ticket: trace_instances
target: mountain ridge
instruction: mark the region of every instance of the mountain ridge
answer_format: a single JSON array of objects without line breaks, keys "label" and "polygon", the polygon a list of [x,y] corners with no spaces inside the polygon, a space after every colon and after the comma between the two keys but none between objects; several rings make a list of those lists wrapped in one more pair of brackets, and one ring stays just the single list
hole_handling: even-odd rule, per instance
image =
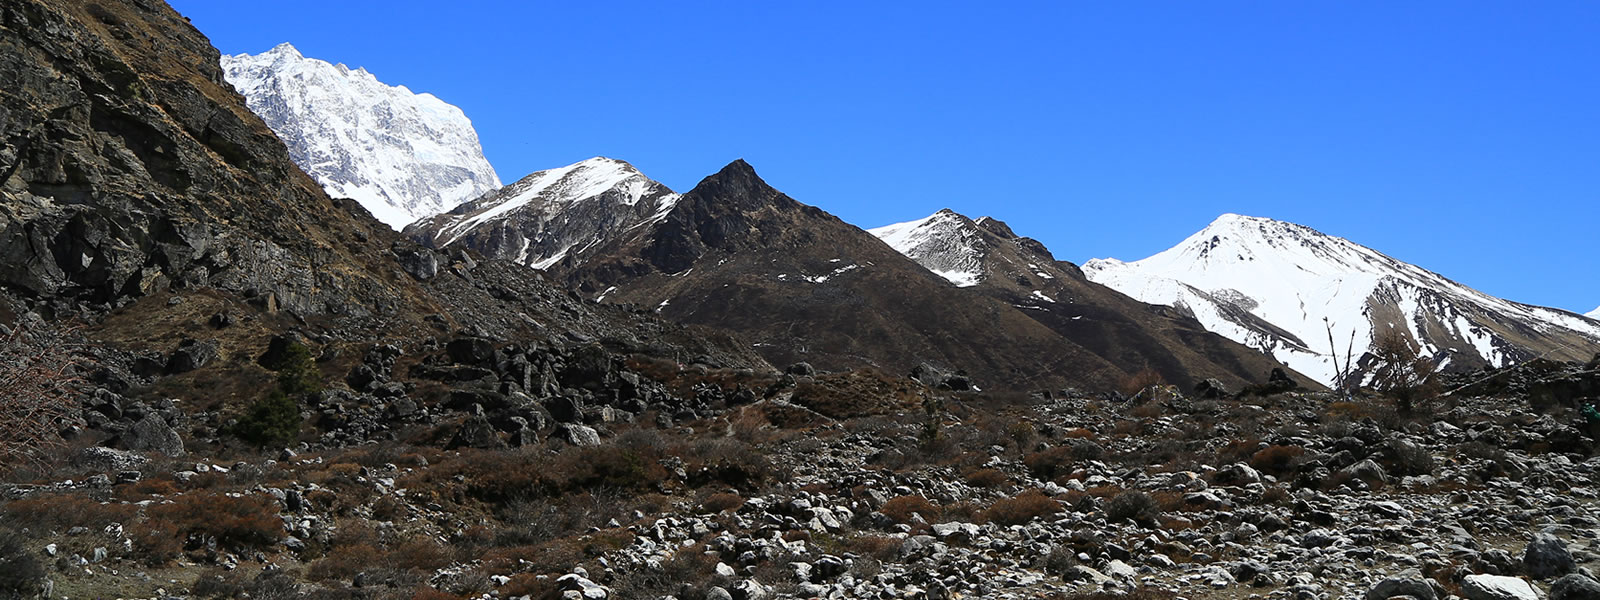
[{"label": "mountain ridge", "polygon": [[961,288],[963,292],[987,296],[1013,306],[1045,326],[1128,372],[1152,369],[1166,381],[1188,388],[1205,378],[1214,378],[1233,388],[1254,383],[1280,364],[1258,352],[1206,331],[1199,322],[1170,309],[1149,305],[1088,280],[1075,264],[1059,260],[1039,241],[1016,234],[1006,222],[990,217],[972,219],[945,208],[925,218],[869,230],[893,248]]}]

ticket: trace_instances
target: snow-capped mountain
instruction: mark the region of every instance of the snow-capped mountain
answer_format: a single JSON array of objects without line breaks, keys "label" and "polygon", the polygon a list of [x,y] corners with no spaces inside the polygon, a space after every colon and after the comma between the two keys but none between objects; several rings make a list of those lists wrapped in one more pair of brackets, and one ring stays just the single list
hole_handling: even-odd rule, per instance
[{"label": "snow-capped mountain", "polygon": [[1600,307],[1598,307],[1594,310],[1589,312],[1585,316],[1596,319],[1600,319]]},{"label": "snow-capped mountain", "polygon": [[979,247],[978,232],[969,226],[966,218],[948,209],[943,209],[929,216],[921,219],[866,230],[893,248],[959,287],[970,287],[978,284],[983,274],[982,263],[983,255]]},{"label": "snow-capped mountain", "polygon": [[461,110],[427,93],[415,94],[403,86],[387,86],[369,72],[302,56],[292,45],[285,43],[259,55],[224,55],[221,60],[227,81],[246,97],[248,106],[284,141],[294,162],[321,184],[330,195],[355,199],[379,220],[397,229],[418,219],[430,216],[500,187],[500,180],[482,153],[477,133]]},{"label": "snow-capped mountain", "polygon": [[597,156],[565,167],[532,173],[517,182],[408,227],[405,234],[429,246],[440,248],[455,245],[471,248],[489,257],[509,260],[542,270],[570,256],[575,260],[591,247],[638,227],[662,219],[674,207],[680,196],[665,186],[647,177],[626,162]]},{"label": "snow-capped mountain", "polygon": [[[1541,355],[1568,360],[1588,360],[1600,347],[1600,324],[1566,311],[1533,306],[1493,297],[1366,247],[1298,225],[1275,220],[1227,214],[1173,248],[1134,263],[1098,258],[1083,266],[1089,278],[1144,301],[1178,307],[1191,313],[1212,331],[1261,350],[1325,384],[1336,383],[1335,355],[1341,364],[1353,353],[1358,377],[1367,375],[1374,340],[1393,331],[1408,337],[1421,354],[1433,357],[1440,368],[1458,370],[1504,365]],[[1240,317],[1241,313],[1255,316],[1277,329],[1271,331]]]},{"label": "snow-capped mountain", "polygon": [[[887,245],[955,285],[1018,310],[1035,321],[1129,373],[1152,368],[1168,382],[1190,387],[1203,378],[1216,378],[1234,386],[1258,382],[1280,364],[1265,355],[1229,339],[1207,332],[1198,321],[1174,309],[1150,306],[1087,279],[1075,264],[1058,260],[1039,241],[1018,235],[1004,222],[986,216],[973,220],[946,208],[926,218],[869,230]],[[1246,315],[1242,320],[1268,330],[1272,327]]]}]

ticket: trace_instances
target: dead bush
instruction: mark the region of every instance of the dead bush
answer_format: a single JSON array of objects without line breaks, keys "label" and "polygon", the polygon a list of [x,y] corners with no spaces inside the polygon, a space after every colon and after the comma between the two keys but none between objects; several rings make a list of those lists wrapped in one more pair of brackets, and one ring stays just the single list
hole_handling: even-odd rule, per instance
[{"label": "dead bush", "polygon": [[898,523],[905,524],[911,523],[913,514],[919,515],[927,522],[934,522],[938,516],[938,508],[924,497],[919,495],[906,495],[893,498],[884,503],[879,511]]},{"label": "dead bush", "polygon": [[56,531],[65,531],[73,527],[81,526],[97,532],[114,523],[128,523],[138,513],[137,505],[112,502],[99,502],[81,494],[64,493],[37,495],[9,502],[0,508],[0,512],[11,522]]},{"label": "dead bush", "polygon": [[1129,398],[1144,396],[1143,400],[1148,400],[1148,394],[1143,394],[1149,389],[1165,385],[1166,381],[1160,373],[1151,367],[1147,366],[1124,377],[1117,388],[1122,395]]},{"label": "dead bush", "polygon": [[76,419],[79,407],[75,395],[82,391],[83,382],[78,375],[79,361],[73,354],[76,346],[68,342],[63,333],[40,324],[32,327],[18,324],[0,337],[0,415],[6,415],[0,422],[0,474],[25,465],[39,465],[45,451],[63,445],[60,434],[65,424]]},{"label": "dead bush", "polygon": [[1003,472],[997,469],[989,468],[974,470],[966,475],[966,482],[970,485],[981,488],[997,488],[1004,485],[1009,482],[1010,478]]},{"label": "dead bush", "polygon": [[1374,382],[1376,388],[1392,399],[1401,416],[1410,416],[1416,408],[1417,403],[1435,398],[1440,391],[1437,375],[1437,365],[1432,357],[1419,355],[1414,343],[1402,330],[1392,329],[1374,339],[1373,348]]},{"label": "dead bush", "polygon": [[1291,471],[1296,460],[1304,454],[1304,448],[1292,445],[1280,445],[1268,447],[1257,452],[1250,457],[1250,465],[1256,470],[1276,476],[1282,476]]},{"label": "dead bush", "polygon": [[736,511],[744,505],[744,498],[735,493],[717,493],[707,496],[701,503],[701,512],[711,514]]},{"label": "dead bush", "polygon": [[1084,439],[1069,438],[1061,445],[1028,455],[1024,459],[1024,463],[1035,477],[1046,480],[1052,480],[1072,472],[1076,461],[1096,460],[1104,456],[1104,448],[1097,443]]},{"label": "dead bush", "polygon": [[1023,525],[1038,517],[1056,514],[1063,511],[1063,505],[1038,490],[1030,490],[1012,497],[997,501],[981,515],[985,521],[1004,525]]},{"label": "dead bush", "polygon": [[134,537],[168,556],[155,555],[151,558],[159,563],[171,558],[173,543],[180,549],[192,538],[213,538],[220,546],[233,549],[268,549],[286,536],[282,521],[278,518],[279,508],[276,500],[268,496],[254,495],[232,496],[210,492],[195,492],[176,497],[169,503],[153,505],[147,509],[146,518],[134,527]]}]

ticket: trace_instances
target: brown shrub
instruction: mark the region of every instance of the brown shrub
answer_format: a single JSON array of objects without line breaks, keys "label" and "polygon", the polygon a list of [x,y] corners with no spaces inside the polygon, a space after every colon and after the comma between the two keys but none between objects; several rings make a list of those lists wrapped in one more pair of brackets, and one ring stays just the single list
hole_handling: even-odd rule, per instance
[{"label": "brown shrub", "polygon": [[411,596],[411,600],[460,600],[460,596],[441,591],[429,586],[425,586],[416,590],[414,594]]},{"label": "brown shrub", "polygon": [[1092,439],[1096,437],[1096,435],[1093,431],[1086,428],[1076,427],[1067,430],[1063,433],[1063,437],[1071,439]]},{"label": "brown shrub", "polygon": [[121,500],[136,501],[144,500],[154,496],[162,497],[171,496],[179,493],[180,489],[175,481],[166,479],[145,479],[134,483],[117,487],[115,494]]},{"label": "brown shrub", "polygon": [[982,516],[984,521],[1006,525],[1018,525],[1025,524],[1040,516],[1062,513],[1063,507],[1060,503],[1037,490],[1029,490],[1011,498],[997,500]]},{"label": "brown shrub", "polygon": [[1080,439],[1068,439],[1067,443],[1035,453],[1030,454],[1024,458],[1024,463],[1035,477],[1046,480],[1052,480],[1072,472],[1075,461],[1099,459],[1104,453],[1104,449],[1094,442]]},{"label": "brown shrub", "polygon": [[876,535],[861,535],[847,539],[846,546],[850,552],[872,557],[881,561],[888,561],[897,557],[903,543],[903,539],[888,536]]},{"label": "brown shrub", "polygon": [[1140,370],[1124,377],[1117,387],[1118,391],[1127,397],[1131,398],[1150,388],[1165,385],[1166,381],[1162,375],[1152,368],[1147,366]]},{"label": "brown shrub", "polygon": [[[135,537],[144,540],[154,547],[170,549],[162,540],[177,541],[181,547],[182,541],[197,535],[215,538],[220,545],[235,549],[256,548],[261,549],[270,548],[286,536],[282,521],[277,517],[279,510],[276,500],[266,495],[247,495],[236,497],[210,492],[195,492],[176,497],[169,503],[153,505],[146,510],[146,517],[135,529]],[[165,558],[153,557],[157,562],[164,562]]]},{"label": "brown shrub", "polygon": [[1257,452],[1250,458],[1250,465],[1256,470],[1277,476],[1281,476],[1289,472],[1294,465],[1294,461],[1305,453],[1305,449],[1299,446],[1287,445],[1283,446],[1272,446]]},{"label": "brown shrub", "polygon": [[999,487],[1008,483],[1010,479],[1004,472],[991,468],[985,468],[973,471],[967,474],[966,481],[969,485],[982,488],[994,488]]},{"label": "brown shrub", "polygon": [[715,493],[705,498],[701,504],[701,511],[704,513],[719,513],[731,511],[736,511],[744,505],[744,498],[735,493]]},{"label": "brown shrub", "polygon": [[919,514],[925,521],[932,522],[938,518],[938,508],[921,495],[907,495],[893,498],[884,503],[879,511],[898,523],[907,524],[912,523],[912,514]]},{"label": "brown shrub", "polygon": [[555,584],[555,577],[538,575],[530,573],[523,573],[512,576],[509,582],[499,588],[501,597],[512,598],[526,597],[537,598],[554,597],[558,590]]},{"label": "brown shrub", "polygon": [[1248,460],[1257,453],[1261,445],[1261,440],[1254,438],[1233,439],[1217,452],[1218,460],[1223,463],[1234,463]]},{"label": "brown shrub", "polygon": [[62,531],[78,526],[82,526],[94,531],[98,531],[113,523],[127,523],[137,513],[138,507],[132,504],[103,503],[79,494],[52,494],[34,496],[9,502],[0,509],[0,513],[16,523]]},{"label": "brown shrub", "polygon": [[362,544],[342,545],[325,557],[312,563],[306,576],[313,581],[347,581],[365,570],[384,563],[384,554],[372,545],[361,543]]},{"label": "brown shrub", "polygon": [[906,379],[887,376],[876,369],[866,368],[843,373],[822,375],[798,384],[792,398],[793,402],[834,419],[843,419],[905,412],[922,404],[926,390]]},{"label": "brown shrub", "polygon": [[418,536],[401,542],[392,548],[386,558],[387,564],[404,569],[432,571],[447,565],[451,562],[451,558],[446,548],[431,538]]}]

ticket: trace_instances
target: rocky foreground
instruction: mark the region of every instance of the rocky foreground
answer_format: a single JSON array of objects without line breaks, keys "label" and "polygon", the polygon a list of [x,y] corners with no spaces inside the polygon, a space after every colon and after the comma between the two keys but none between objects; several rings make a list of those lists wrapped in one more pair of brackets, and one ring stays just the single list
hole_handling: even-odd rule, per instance
[{"label": "rocky foreground", "polygon": [[[1074,598],[1121,596],[1140,598],[1598,598],[1592,563],[1600,553],[1600,506],[1594,431],[1572,397],[1594,383],[1593,368],[1554,365],[1541,373],[1509,372],[1401,415],[1385,397],[1346,397],[1265,386],[1236,396],[1214,388],[1190,398],[1169,387],[1149,387],[1133,400],[1066,390],[1029,396],[962,391],[967,378],[920,369],[916,380],[867,371],[820,374],[801,364],[780,373],[632,356],[624,360],[584,346],[518,348],[465,338],[410,351],[386,345],[337,354],[355,362],[307,405],[298,441],[267,451],[239,442],[241,417],[173,403],[133,401],[102,389],[88,402],[86,439],[114,435],[102,445],[63,450],[60,461],[19,471],[4,489],[1,587],[19,597],[347,598]],[[286,335],[269,344],[265,359],[301,343]],[[523,377],[497,392],[477,383]],[[342,364],[322,351],[323,372]]]}]

